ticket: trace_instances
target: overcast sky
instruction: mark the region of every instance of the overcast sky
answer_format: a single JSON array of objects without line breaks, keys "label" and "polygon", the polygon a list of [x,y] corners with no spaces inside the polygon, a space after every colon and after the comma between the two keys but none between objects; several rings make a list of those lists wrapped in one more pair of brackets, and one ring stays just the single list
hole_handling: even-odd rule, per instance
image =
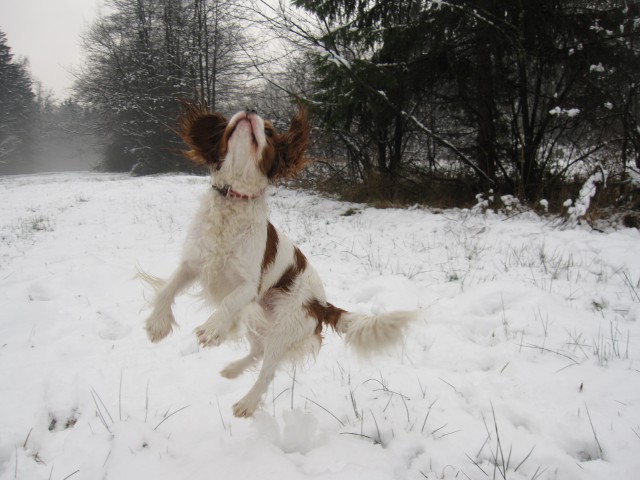
[{"label": "overcast sky", "polygon": [[103,4],[103,0],[0,0],[0,29],[6,34],[8,43],[14,55],[27,57],[30,63],[30,69],[34,78],[42,82],[46,88],[51,89],[60,100],[70,95],[68,89],[74,80],[69,71],[81,63],[81,53],[79,36],[99,13],[99,6]]}]

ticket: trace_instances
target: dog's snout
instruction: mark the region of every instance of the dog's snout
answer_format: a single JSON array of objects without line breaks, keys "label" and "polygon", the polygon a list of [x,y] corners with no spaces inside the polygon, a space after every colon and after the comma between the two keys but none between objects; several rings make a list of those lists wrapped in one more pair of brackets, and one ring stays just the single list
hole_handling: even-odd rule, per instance
[{"label": "dog's snout", "polygon": [[247,107],[245,110],[246,115],[255,114],[257,113],[255,109]]}]

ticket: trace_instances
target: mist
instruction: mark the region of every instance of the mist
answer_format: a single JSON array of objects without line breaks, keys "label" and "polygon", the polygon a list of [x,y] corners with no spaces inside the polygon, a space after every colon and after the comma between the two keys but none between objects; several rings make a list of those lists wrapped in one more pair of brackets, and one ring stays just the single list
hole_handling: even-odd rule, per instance
[{"label": "mist", "polygon": [[101,157],[101,148],[96,138],[90,135],[72,134],[60,134],[53,138],[46,138],[37,143],[37,148],[34,152],[31,169],[33,173],[46,172],[81,171],[85,171],[94,170],[100,161]]}]

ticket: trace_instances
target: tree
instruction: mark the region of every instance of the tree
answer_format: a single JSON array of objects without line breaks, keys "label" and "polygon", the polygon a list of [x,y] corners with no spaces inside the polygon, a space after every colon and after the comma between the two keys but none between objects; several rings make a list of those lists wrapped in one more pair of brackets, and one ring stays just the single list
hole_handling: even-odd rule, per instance
[{"label": "tree", "polygon": [[234,14],[239,7],[237,1],[226,1],[194,0],[192,7],[193,16],[190,40],[191,61],[197,88],[196,98],[214,110],[220,107],[227,107],[243,94],[247,76],[248,63],[243,51],[251,48],[251,42],[243,32],[244,27]]},{"label": "tree", "polygon": [[15,61],[4,32],[0,31],[0,173],[21,173],[31,171],[33,151],[33,134],[32,129],[35,107],[31,80],[26,61]]},{"label": "tree", "polygon": [[88,170],[97,165],[100,159],[98,144],[98,139],[95,135],[95,128],[96,118],[91,110],[79,104],[72,99],[66,99],[61,102],[55,102],[52,93],[36,83],[37,118],[35,126],[37,133],[34,139],[34,167],[36,171],[75,171]]},{"label": "tree", "polygon": [[[504,5],[508,25],[517,34],[506,50],[509,59],[513,59],[513,69],[506,69],[506,102],[502,103],[510,109],[509,125],[512,135],[504,147],[511,174],[506,176],[514,190],[532,201],[548,193],[566,173],[580,171],[574,168],[591,159],[596,159],[599,151],[621,155],[619,136],[615,133],[613,117],[607,108],[608,98],[614,93],[613,85],[601,83],[600,70],[617,70],[640,79],[637,55],[625,46],[624,39],[627,35],[635,36],[637,32],[625,32],[620,30],[622,7],[619,2],[611,1],[600,2],[580,1],[562,2],[548,0],[534,3]],[[601,24],[612,25],[615,31],[602,29]]]},{"label": "tree", "polygon": [[[320,127],[341,139],[353,170],[360,173],[361,178],[381,177],[391,182],[390,188],[407,173],[407,168],[423,163],[433,166],[433,145],[437,144],[482,176],[487,176],[452,139],[447,138],[447,130],[439,132],[437,126],[427,124],[436,110],[426,101],[433,98],[440,78],[433,74],[432,64],[442,61],[431,46],[439,32],[433,23],[431,2],[406,0],[395,2],[346,1],[326,2],[314,0],[300,0],[293,3],[305,12],[288,9],[281,3],[279,9],[269,10],[268,2],[261,2],[261,23],[279,31],[281,36],[307,52],[315,67],[315,88],[307,93],[308,100],[320,121]],[[433,143],[424,155],[419,147],[424,144],[417,135],[426,135]]]},{"label": "tree", "polygon": [[376,2],[320,2],[313,0],[300,0],[294,3],[322,20],[324,27],[319,34],[307,36],[316,49],[313,55],[316,67],[317,84],[311,100],[324,126],[341,137],[352,160],[360,165],[364,178],[376,174],[393,181],[397,178],[408,158],[407,149],[415,129],[406,112],[411,112],[422,99],[425,77],[421,59],[428,38],[415,28],[414,18],[419,15],[423,6],[420,1]]},{"label": "tree", "polygon": [[591,1],[587,0],[516,2],[507,0],[389,1],[349,0],[297,0],[293,3],[305,13],[283,7],[262,16],[314,60],[316,85],[307,95],[324,129],[334,132],[367,177],[370,171],[397,182],[409,175],[437,169],[461,179],[475,177],[474,188],[480,190],[493,189],[517,194],[531,201],[546,195],[569,176],[592,168],[594,163],[611,157],[622,158],[616,169],[625,168],[627,157],[637,157],[637,89],[640,73],[637,43],[639,25],[637,7],[618,0]]},{"label": "tree", "polygon": [[111,13],[98,19],[84,36],[84,46],[87,59],[76,84],[76,92],[80,101],[98,110],[102,116],[105,138],[105,156],[102,167],[108,170],[129,171],[137,174],[188,169],[188,165],[176,152],[180,145],[173,129],[178,112],[178,96],[206,102],[217,108],[222,107],[236,91],[242,80],[239,69],[243,38],[238,25],[232,22],[230,11],[235,3],[218,0],[196,0],[189,2],[178,0],[110,0]]}]

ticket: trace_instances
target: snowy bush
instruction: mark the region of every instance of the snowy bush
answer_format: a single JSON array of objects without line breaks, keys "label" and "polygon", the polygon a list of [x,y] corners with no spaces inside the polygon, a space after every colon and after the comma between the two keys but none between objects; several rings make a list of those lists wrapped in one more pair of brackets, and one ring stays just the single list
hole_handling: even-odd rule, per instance
[{"label": "snowy bush", "polygon": [[525,209],[520,200],[515,195],[508,194],[497,197],[496,196],[493,190],[489,190],[488,193],[480,193],[475,196],[477,202],[470,211],[483,213],[496,211],[495,212],[507,214],[524,211]]},{"label": "snowy bush", "polygon": [[581,188],[578,197],[575,201],[570,199],[564,202],[563,206],[567,207],[568,223],[575,226],[587,213],[591,203],[591,199],[596,195],[596,184],[601,183],[603,187],[606,186],[606,182],[608,173],[606,169],[601,169],[601,170],[591,175],[586,181]]},{"label": "snowy bush", "polygon": [[500,197],[500,199],[506,212],[510,212],[519,207],[520,207],[520,200],[512,195],[504,195]]},{"label": "snowy bush", "polygon": [[489,207],[489,203],[493,201],[494,197],[490,194],[494,193],[491,189],[489,192],[490,195],[486,198],[484,193],[480,193],[475,196],[477,204],[472,207],[472,211],[477,212],[485,212]]}]

